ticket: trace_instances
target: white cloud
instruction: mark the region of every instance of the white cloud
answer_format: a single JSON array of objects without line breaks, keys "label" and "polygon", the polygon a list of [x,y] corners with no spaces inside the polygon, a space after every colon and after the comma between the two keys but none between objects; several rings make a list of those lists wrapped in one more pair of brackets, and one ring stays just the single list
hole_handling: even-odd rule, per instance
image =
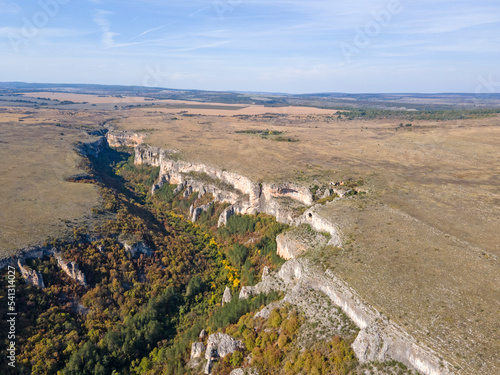
[{"label": "white cloud", "polygon": [[115,36],[121,35],[111,31],[111,24],[107,17],[112,14],[112,12],[101,10],[97,10],[96,14],[93,20],[94,20],[95,24],[101,28],[102,34],[102,38],[101,36],[102,43],[105,48],[109,48],[124,47],[136,44],[140,42],[122,43],[116,43],[114,40]]}]

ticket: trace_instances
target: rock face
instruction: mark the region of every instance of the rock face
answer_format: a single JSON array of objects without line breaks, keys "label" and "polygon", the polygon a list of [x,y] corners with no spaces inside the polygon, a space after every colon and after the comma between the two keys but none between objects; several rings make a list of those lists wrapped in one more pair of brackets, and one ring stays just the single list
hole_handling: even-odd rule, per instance
[{"label": "rock face", "polygon": [[222,301],[222,305],[226,304],[227,303],[231,302],[232,298],[232,295],[230,290],[229,287],[226,287],[223,294]]},{"label": "rock face", "polygon": [[313,231],[309,228],[303,225],[301,225],[283,233],[277,236],[276,240],[277,242],[277,254],[284,259],[287,260],[296,258],[307,251],[316,248],[324,246],[328,243],[328,239],[323,235],[317,232]]},{"label": "rock face", "polygon": [[192,222],[196,222],[199,217],[202,213],[207,211],[212,207],[214,203],[212,202],[209,203],[196,208],[192,205],[190,208],[190,212],[191,220]]},{"label": "rock face", "polygon": [[139,145],[143,142],[144,135],[140,134],[127,132],[123,131],[111,131],[106,134],[107,141],[110,147],[119,147],[124,146],[131,147],[135,147]]},{"label": "rock face", "polygon": [[[409,367],[427,375],[446,375],[453,374],[452,366],[441,358],[432,350],[419,343],[401,328],[371,306],[365,303],[348,285],[329,270],[325,272],[311,266],[306,259],[293,259],[286,262],[278,272],[263,279],[263,281],[252,288],[252,293],[268,292],[272,289],[287,292],[298,289],[309,289],[321,292],[327,296],[361,329],[353,344],[353,348],[357,357],[361,363],[372,361],[383,361],[391,359],[401,362]],[[262,317],[268,312],[264,308]],[[260,312],[255,316],[261,316]]]},{"label": "rock face", "polygon": [[203,328],[199,335],[199,339],[202,340],[204,340],[206,336],[207,332],[206,334],[205,328],[204,330]]},{"label": "rock face", "polygon": [[151,248],[146,244],[141,241],[131,245],[123,241],[123,245],[126,251],[130,253],[134,257],[139,254],[143,254],[149,257],[152,256],[153,252]]},{"label": "rock face", "polygon": [[79,144],[76,148],[77,151],[84,155],[90,156],[96,158],[97,158],[106,145],[106,138],[102,137],[101,137],[96,141],[88,143],[83,143]]},{"label": "rock face", "polygon": [[[227,203],[232,204],[220,216],[218,225],[225,225],[230,217],[235,214],[255,214],[261,212],[275,216],[279,222],[295,225],[294,208],[308,206],[313,204],[313,196],[308,188],[290,183],[277,184],[265,183],[255,183],[246,177],[238,174],[222,170],[202,164],[173,160],[169,158],[171,151],[153,147],[140,145],[135,148],[135,164],[146,164],[160,167],[160,173],[157,183],[152,187],[153,192],[165,183],[178,185],[174,192],[179,193],[183,190],[188,195],[194,192],[198,192],[200,196],[209,193],[213,195],[215,202]],[[337,228],[332,228],[333,232]]]},{"label": "rock face", "polygon": [[207,363],[205,367],[205,374],[209,374],[213,365],[213,361],[224,357],[227,355],[232,353],[237,350],[245,350],[245,347],[241,340],[236,340],[230,336],[226,334],[222,333],[216,333],[209,336],[207,341],[207,345],[205,355],[206,360],[207,358]]},{"label": "rock face", "polygon": [[88,285],[87,284],[85,276],[76,263],[69,261],[63,260],[59,253],[58,255],[57,253],[56,257],[59,267],[71,278],[78,282],[82,285],[86,287]]},{"label": "rock face", "polygon": [[242,369],[244,368],[241,368],[231,371],[230,375],[259,375],[258,371],[256,369],[252,368],[248,368]]},{"label": "rock face", "polygon": [[239,295],[239,299],[248,299],[250,296],[255,295],[255,290],[253,287],[247,286],[243,286],[240,291]]},{"label": "rock face", "polygon": [[323,217],[317,210],[314,206],[309,209],[297,220],[297,224],[309,224],[311,228],[319,232],[323,232],[328,233],[331,237],[328,243],[328,245],[340,247],[342,246],[342,242],[339,229],[338,230],[337,225],[327,218]]},{"label": "rock face", "polygon": [[44,284],[42,276],[39,272],[28,267],[22,264],[20,260],[18,260],[18,266],[22,276],[25,281],[35,286],[43,289],[45,287]]},{"label": "rock face", "polygon": [[192,344],[190,358],[193,359],[194,359],[202,357],[202,355],[206,348],[204,344],[201,342],[196,342]]}]

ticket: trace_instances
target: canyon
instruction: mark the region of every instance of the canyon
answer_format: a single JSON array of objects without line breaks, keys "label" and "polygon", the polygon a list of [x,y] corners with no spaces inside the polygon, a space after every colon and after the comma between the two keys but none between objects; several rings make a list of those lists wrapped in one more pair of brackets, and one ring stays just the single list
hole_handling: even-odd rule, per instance
[{"label": "canyon", "polygon": [[[263,182],[257,183],[244,176],[199,163],[192,163],[175,159],[175,151],[135,143],[136,136],[125,135],[118,143],[119,135],[108,133],[108,138],[115,144],[133,146],[135,153],[135,165],[146,164],[160,168],[158,179],[152,190],[153,193],[165,183],[178,185],[178,192],[184,189],[188,193],[197,192],[201,196],[210,193],[216,202],[230,204],[219,217],[219,225],[224,225],[231,215],[264,213],[274,216],[277,221],[297,228],[306,224],[314,231],[310,234],[319,246],[343,247],[342,234],[332,218],[321,215],[320,205],[314,203],[313,195],[309,187],[291,183],[280,184]],[[298,256],[308,251],[308,241],[301,240],[300,236],[285,233],[277,238],[279,254],[288,260],[277,272],[266,275],[261,283],[254,287],[244,286],[240,294],[243,297],[270,290],[293,291],[299,284],[301,288],[321,291],[350,318],[361,329],[352,347],[360,362],[396,360],[425,375],[446,375],[454,373],[452,366],[431,348],[411,336],[400,326],[366,302],[350,287],[330,270],[325,270]],[[197,208],[191,207],[192,221],[196,220]],[[338,197],[327,204],[335,204]]]}]

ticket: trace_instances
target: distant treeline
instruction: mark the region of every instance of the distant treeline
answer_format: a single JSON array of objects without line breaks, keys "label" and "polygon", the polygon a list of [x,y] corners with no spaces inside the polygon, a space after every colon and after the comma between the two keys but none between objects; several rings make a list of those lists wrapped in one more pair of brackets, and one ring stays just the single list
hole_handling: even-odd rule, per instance
[{"label": "distant treeline", "polygon": [[348,109],[345,109],[338,113],[338,117],[352,120],[357,118],[374,119],[387,118],[411,120],[427,120],[442,121],[449,120],[472,119],[491,117],[500,113],[500,108],[496,109],[485,109],[463,110],[423,110],[419,111],[397,110],[388,110],[368,108],[359,109],[355,108]]}]

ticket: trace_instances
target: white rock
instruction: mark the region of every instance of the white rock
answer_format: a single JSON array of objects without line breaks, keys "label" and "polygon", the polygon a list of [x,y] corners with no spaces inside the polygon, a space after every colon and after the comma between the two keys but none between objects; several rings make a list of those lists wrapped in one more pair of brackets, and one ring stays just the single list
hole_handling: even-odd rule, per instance
[{"label": "white rock", "polygon": [[229,287],[226,287],[222,298],[222,305],[226,304],[227,303],[231,302],[232,298],[232,295],[230,290]]},{"label": "white rock", "polygon": [[191,353],[190,358],[193,359],[202,357],[202,353],[204,352],[206,348],[204,344],[200,342],[194,342],[192,345],[191,349]]}]

